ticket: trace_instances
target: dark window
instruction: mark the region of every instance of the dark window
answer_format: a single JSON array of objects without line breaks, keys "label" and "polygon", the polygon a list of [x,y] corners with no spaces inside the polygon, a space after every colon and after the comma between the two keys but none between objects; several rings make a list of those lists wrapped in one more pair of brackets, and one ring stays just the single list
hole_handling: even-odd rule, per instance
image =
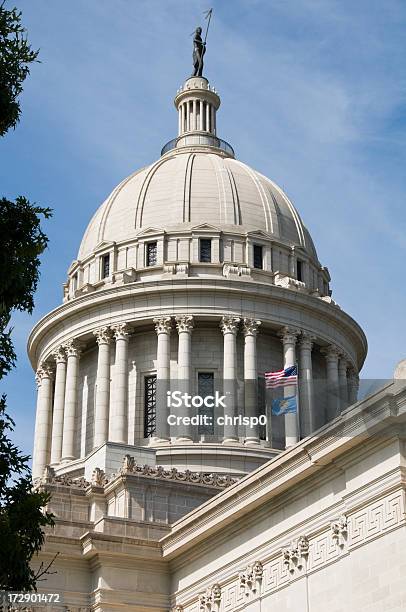
[{"label": "dark window", "polygon": [[303,262],[299,260],[297,260],[297,280],[302,282],[303,280]]},{"label": "dark window", "polygon": [[146,266],[148,267],[157,265],[157,242],[151,242],[146,244]]},{"label": "dark window", "polygon": [[105,278],[109,276],[110,272],[110,254],[109,254],[102,256],[102,278]]},{"label": "dark window", "polygon": [[263,269],[263,247],[259,245],[254,245],[253,249],[254,251],[254,268],[261,269]]},{"label": "dark window", "polygon": [[[203,398],[214,395],[214,374],[211,372],[198,372],[198,395]],[[206,415],[211,418],[211,424],[203,425],[205,424],[199,425],[198,430],[199,435],[214,435],[214,408],[203,405],[198,409],[198,415]]]},{"label": "dark window", "polygon": [[78,277],[77,273],[73,276],[72,281],[72,285],[73,291],[74,293],[77,289],[78,285]]},{"label": "dark window", "polygon": [[211,262],[211,239],[200,239],[200,262]]},{"label": "dark window", "polygon": [[152,437],[156,430],[156,375],[150,375],[145,377],[144,382],[144,438]]}]

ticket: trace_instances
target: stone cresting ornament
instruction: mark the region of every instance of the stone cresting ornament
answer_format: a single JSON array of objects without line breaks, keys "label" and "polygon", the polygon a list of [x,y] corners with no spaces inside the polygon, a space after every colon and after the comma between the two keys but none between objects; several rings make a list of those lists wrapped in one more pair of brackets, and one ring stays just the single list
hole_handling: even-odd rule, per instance
[{"label": "stone cresting ornament", "polygon": [[104,487],[108,482],[108,480],[105,475],[104,471],[99,468],[95,468],[92,474],[91,482],[92,486],[100,487]]},{"label": "stone cresting ornament", "polygon": [[251,592],[255,594],[260,591],[262,582],[264,569],[262,564],[260,561],[256,561],[252,564],[249,564],[245,570],[239,572],[239,586],[244,592],[248,596]]},{"label": "stone cresting ornament", "polygon": [[120,471],[120,475],[126,475],[133,474],[148,477],[184,482],[189,482],[195,484],[220,488],[225,488],[237,482],[228,475],[224,476],[213,473],[193,472],[189,470],[180,471],[175,468],[166,471],[163,466],[138,465],[133,457],[127,454],[124,458],[122,467]]},{"label": "stone cresting ornament", "polygon": [[290,547],[282,549],[283,563],[284,565],[288,570],[292,575],[296,570],[301,570],[304,566],[306,560],[309,554],[309,539],[305,536],[301,536],[299,539],[292,542]]},{"label": "stone cresting ornament", "polygon": [[205,593],[199,594],[198,599],[198,608],[199,612],[219,612],[221,603],[221,586],[217,583],[208,588]]},{"label": "stone cresting ornament", "polygon": [[335,544],[341,548],[345,546],[348,534],[348,521],[346,515],[341,515],[338,519],[330,524],[332,539]]}]

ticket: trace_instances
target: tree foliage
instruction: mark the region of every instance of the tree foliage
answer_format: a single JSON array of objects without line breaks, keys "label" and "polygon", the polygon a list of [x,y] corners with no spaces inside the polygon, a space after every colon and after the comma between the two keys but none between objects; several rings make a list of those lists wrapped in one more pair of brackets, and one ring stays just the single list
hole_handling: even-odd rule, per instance
[{"label": "tree foliage", "polygon": [[0,557],[0,590],[35,590],[37,582],[42,572],[35,572],[29,564],[34,554],[39,551],[44,541],[44,527],[54,524],[52,515],[43,511],[51,496],[46,491],[32,490],[31,474],[28,465],[29,457],[22,455],[18,448],[12,443],[8,436],[14,429],[14,422],[6,413],[5,396],[1,396],[0,401],[0,532],[1,536]]},{"label": "tree foliage", "polygon": [[38,50],[33,52],[26,36],[26,31],[21,22],[21,13],[16,8],[6,9],[3,2],[0,6],[0,136],[4,135],[10,128],[15,128],[19,120],[21,111],[20,104],[18,98],[22,91],[22,85],[30,70],[30,64],[37,60]]},{"label": "tree foliage", "polygon": [[[35,572],[30,566],[31,559],[40,549],[44,541],[44,527],[54,525],[53,516],[45,510],[50,497],[45,490],[33,489],[28,456],[23,455],[9,437],[15,426],[6,409],[6,398],[3,394],[0,398],[0,590],[36,590],[36,586],[42,575],[48,573],[49,566]],[[48,244],[48,239],[41,227],[42,218],[50,218],[51,210],[34,205],[20,195],[14,202],[3,197],[0,201],[0,380],[15,366],[16,357],[11,337],[12,329],[8,329],[12,312],[16,310],[32,313],[34,305],[34,295],[39,279],[40,256]],[[17,125],[21,113],[18,97],[22,91],[22,85],[29,72],[29,64],[37,59],[38,51],[32,51],[25,35],[25,30],[21,24],[21,13],[14,8],[10,10],[4,9],[4,1],[0,6],[0,137]]]},{"label": "tree foliage", "polygon": [[33,205],[24,197],[19,196],[14,203],[4,198],[0,199],[0,243],[2,247],[0,251],[0,378],[13,367],[15,360],[15,355],[10,335],[10,330],[6,331],[10,318],[12,310],[32,312],[34,305],[33,295],[37,287],[39,277],[40,255],[48,245],[48,239],[41,228],[41,216],[48,218],[51,214],[50,208],[43,208]]}]

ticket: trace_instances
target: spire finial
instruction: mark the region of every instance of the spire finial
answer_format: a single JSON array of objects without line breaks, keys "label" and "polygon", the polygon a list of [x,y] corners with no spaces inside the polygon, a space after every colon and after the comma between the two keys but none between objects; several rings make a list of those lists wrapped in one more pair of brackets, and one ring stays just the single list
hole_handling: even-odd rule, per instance
[{"label": "spire finial", "polygon": [[194,33],[193,44],[193,61],[194,71],[192,75],[193,77],[197,76],[201,77],[203,73],[203,69],[204,63],[203,61],[206,50],[206,45],[208,32],[212,15],[213,9],[209,9],[209,10],[205,12],[205,19],[207,19],[207,26],[204,41],[203,41],[201,36],[202,32],[202,28],[200,26],[196,28]]}]

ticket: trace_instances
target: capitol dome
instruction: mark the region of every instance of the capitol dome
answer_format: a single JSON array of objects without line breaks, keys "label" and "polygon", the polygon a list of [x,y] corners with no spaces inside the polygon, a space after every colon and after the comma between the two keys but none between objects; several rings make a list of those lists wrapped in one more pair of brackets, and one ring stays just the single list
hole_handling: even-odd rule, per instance
[{"label": "capitol dome", "polygon": [[[189,481],[219,483],[218,478],[240,478],[338,415],[356,396],[357,377],[366,355],[366,338],[360,326],[332,299],[328,269],[320,263],[310,235],[286,194],[272,181],[235,158],[233,147],[217,136],[216,115],[221,99],[205,77],[190,77],[174,97],[178,118],[178,136],[163,147],[159,160],[126,178],[98,209],[84,234],[77,257],[69,268],[61,305],[36,324],[29,338],[28,351],[39,384],[33,472],[37,479],[49,465],[58,478],[89,478],[96,467],[108,475],[119,471],[121,464],[145,463],[151,471],[157,466],[186,471]],[[272,420],[264,373],[297,366],[299,370],[300,415],[288,414]],[[180,388],[188,395],[207,398],[223,392],[227,404],[193,416],[209,420],[196,426],[187,421],[191,412],[183,405],[172,414],[168,395]]]},{"label": "capitol dome", "polygon": [[78,253],[78,260],[82,259],[94,252],[99,244],[105,240],[119,242],[134,239],[142,229],[153,227],[176,231],[180,227],[185,230],[198,224],[207,223],[227,231],[250,231],[261,230],[285,244],[301,246],[311,258],[317,260],[313,242],[298,213],[284,192],[268,178],[220,150],[211,152],[203,150],[186,151],[174,148],[153,164],[134,173],[119,184],[98,210],[87,228]]}]

